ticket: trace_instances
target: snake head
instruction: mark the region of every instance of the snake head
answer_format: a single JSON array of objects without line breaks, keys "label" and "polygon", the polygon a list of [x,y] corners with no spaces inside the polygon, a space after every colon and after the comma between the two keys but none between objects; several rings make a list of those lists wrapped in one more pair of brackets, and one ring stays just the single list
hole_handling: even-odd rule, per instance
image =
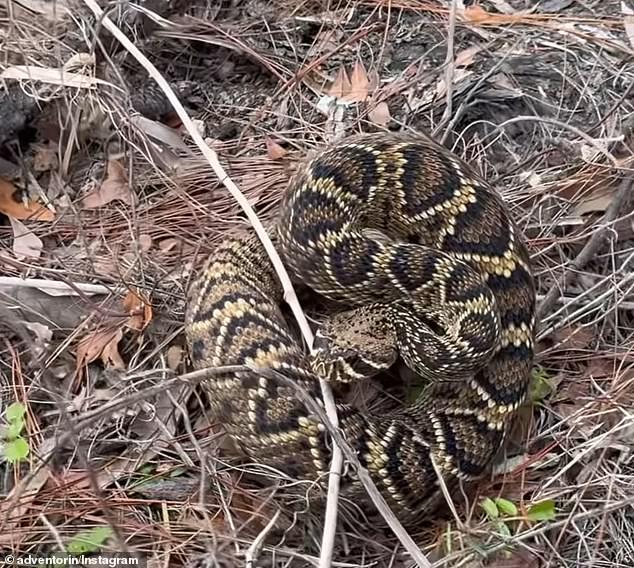
[{"label": "snake head", "polygon": [[386,315],[381,306],[366,306],[339,313],[323,323],[316,333],[311,363],[313,369],[320,377],[330,381],[349,382],[366,379],[390,368],[397,358],[396,334],[387,321]]}]

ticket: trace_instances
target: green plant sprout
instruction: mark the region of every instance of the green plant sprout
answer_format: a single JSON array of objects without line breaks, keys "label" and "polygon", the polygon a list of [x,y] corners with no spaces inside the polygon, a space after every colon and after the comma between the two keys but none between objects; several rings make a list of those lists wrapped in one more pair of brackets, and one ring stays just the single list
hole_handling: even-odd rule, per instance
[{"label": "green plant sprout", "polygon": [[10,463],[17,463],[27,458],[29,454],[30,450],[27,440],[22,435],[25,425],[26,408],[22,403],[14,402],[6,409],[5,418],[7,424],[2,430],[3,453],[6,460]]}]

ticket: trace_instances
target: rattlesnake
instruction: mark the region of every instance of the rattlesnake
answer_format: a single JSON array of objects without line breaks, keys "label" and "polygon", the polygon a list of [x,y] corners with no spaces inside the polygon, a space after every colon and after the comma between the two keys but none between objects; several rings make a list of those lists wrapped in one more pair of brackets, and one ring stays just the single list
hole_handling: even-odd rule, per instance
[{"label": "rattlesnake", "polygon": [[[404,521],[419,518],[438,497],[438,472],[449,482],[481,476],[499,448],[506,429],[526,395],[533,358],[535,291],[527,250],[501,196],[452,153],[423,134],[360,134],[326,148],[301,168],[284,196],[274,237],[291,276],[329,299],[341,302],[346,308],[318,329],[313,353],[308,355],[290,332],[281,310],[282,289],[259,239],[250,232],[227,238],[211,256],[190,291],[186,319],[186,332],[194,367],[246,364],[275,369],[297,381],[319,400],[317,373],[330,380],[360,380],[392,365],[397,356],[428,381],[414,404],[387,415],[368,415],[345,403],[338,404],[339,426],[390,505]],[[292,388],[249,371],[211,379],[207,384],[211,407],[228,432],[252,458],[309,480],[327,473],[332,441],[321,423],[300,404]]]}]

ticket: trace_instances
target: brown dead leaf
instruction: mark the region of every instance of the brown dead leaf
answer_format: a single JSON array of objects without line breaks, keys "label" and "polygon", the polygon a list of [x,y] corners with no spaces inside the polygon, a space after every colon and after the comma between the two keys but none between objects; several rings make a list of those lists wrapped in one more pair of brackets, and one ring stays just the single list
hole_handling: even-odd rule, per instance
[{"label": "brown dead leaf", "polygon": [[371,121],[376,125],[386,127],[390,121],[391,117],[389,107],[385,101],[381,101],[371,110],[369,111],[368,116]]},{"label": "brown dead leaf", "polygon": [[328,95],[341,99],[348,93],[351,91],[351,82],[345,67],[342,66],[339,70],[335,79],[331,86],[327,92]]},{"label": "brown dead leaf", "polygon": [[100,355],[103,363],[106,369],[125,369],[126,365],[118,351],[118,345],[123,336],[123,329],[118,329],[113,339],[105,344]]},{"label": "brown dead leaf", "polygon": [[270,137],[268,135],[265,139],[266,148],[268,157],[272,160],[277,160],[283,158],[288,152],[274,140]]},{"label": "brown dead leaf", "polygon": [[486,11],[482,6],[478,5],[470,5],[465,8],[463,12],[465,20],[474,23],[485,23],[490,21],[493,15]]},{"label": "brown dead leaf", "polygon": [[350,102],[363,102],[367,99],[369,92],[369,80],[368,75],[362,62],[356,61],[350,76],[350,90],[340,97],[343,101]]},{"label": "brown dead leaf", "polygon": [[481,5],[470,5],[463,9],[458,11],[458,16],[470,23],[478,25],[505,25],[519,23],[532,20],[527,19],[526,13],[518,12],[510,14],[499,14],[486,11]]},{"label": "brown dead leaf", "polygon": [[138,289],[128,291],[123,301],[123,305],[124,309],[129,315],[126,325],[130,328],[136,331],[143,331],[151,321],[153,316],[152,306]]},{"label": "brown dead leaf", "polygon": [[14,238],[13,247],[13,251],[18,259],[31,258],[36,259],[40,257],[43,246],[42,241],[22,223],[11,216],[8,216],[12,227]]},{"label": "brown dead leaf", "polygon": [[57,169],[58,165],[58,157],[57,148],[55,144],[51,142],[47,144],[41,144],[36,147],[33,159],[33,169],[39,172],[49,171]]},{"label": "brown dead leaf", "polygon": [[69,72],[62,68],[48,68],[32,65],[14,65],[5,69],[0,74],[0,78],[8,78],[21,80],[42,81],[43,83],[75,88],[88,89],[92,89],[101,84],[108,85],[107,81],[86,74]]},{"label": "brown dead leaf", "polygon": [[158,244],[159,248],[163,253],[167,253],[173,251],[178,251],[182,246],[182,242],[178,239],[173,237],[169,237],[161,240]]},{"label": "brown dead leaf", "polygon": [[138,243],[139,249],[143,252],[147,252],[151,249],[153,242],[152,236],[146,233],[139,234]]},{"label": "brown dead leaf", "polygon": [[615,376],[615,364],[613,359],[598,357],[590,360],[586,369],[586,374],[594,379],[609,377]]},{"label": "brown dead leaf", "polygon": [[[461,68],[457,68],[454,72],[452,78],[453,84],[457,84],[464,80],[473,74],[473,71],[466,70]],[[435,92],[438,97],[445,96],[447,89],[447,83],[444,77],[437,82]]]},{"label": "brown dead leaf", "polygon": [[474,45],[463,50],[458,53],[455,58],[454,64],[458,67],[466,67],[473,64],[476,55],[480,52],[482,48],[478,45]]},{"label": "brown dead leaf", "polygon": [[100,207],[115,200],[119,200],[130,205],[136,200],[130,189],[125,169],[121,163],[117,160],[109,160],[107,164],[106,176],[100,187],[90,192],[82,199],[81,206],[87,209],[91,209]]},{"label": "brown dead leaf", "polygon": [[70,489],[81,491],[90,489],[91,485],[90,473],[86,470],[78,469],[72,469],[68,470],[51,471],[51,476],[47,481],[45,488],[50,491],[61,488]]},{"label": "brown dead leaf", "polygon": [[108,328],[95,331],[80,340],[77,346],[76,353],[77,370],[78,372],[86,365],[100,358],[107,368],[113,368],[124,369],[125,365],[118,351],[118,345],[123,336],[123,331],[120,326],[113,326]]},{"label": "brown dead leaf", "polygon": [[555,331],[552,336],[557,346],[558,350],[579,350],[590,349],[594,341],[595,337],[594,333],[591,327],[576,325],[572,326],[567,326]]},{"label": "brown dead leaf", "polygon": [[541,563],[538,556],[534,554],[530,551],[518,548],[495,555],[487,565],[490,568],[539,568]]},{"label": "brown dead leaf", "polygon": [[26,203],[16,200],[15,196],[18,191],[14,185],[5,179],[0,178],[0,212],[15,219],[26,220],[51,221],[55,219],[54,213],[42,205],[38,203],[30,201]]},{"label": "brown dead leaf", "polygon": [[614,196],[612,188],[608,187],[606,191],[599,191],[580,202],[571,210],[571,215],[579,217],[589,213],[604,213],[607,209],[613,200]]},{"label": "brown dead leaf", "polygon": [[490,3],[495,7],[497,11],[503,14],[515,14],[515,9],[509,4],[504,0],[490,0]]},{"label": "brown dead leaf", "polygon": [[168,366],[171,370],[176,371],[180,364],[182,360],[183,354],[183,349],[178,345],[173,345],[168,348],[166,357]]}]

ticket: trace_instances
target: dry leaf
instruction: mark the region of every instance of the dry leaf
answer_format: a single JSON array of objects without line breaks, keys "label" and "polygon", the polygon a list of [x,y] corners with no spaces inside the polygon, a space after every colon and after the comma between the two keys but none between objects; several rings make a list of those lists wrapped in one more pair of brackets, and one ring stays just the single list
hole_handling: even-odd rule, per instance
[{"label": "dry leaf", "polygon": [[33,159],[33,170],[40,172],[56,170],[58,166],[58,157],[56,145],[49,142],[47,145],[41,144],[36,147]]},{"label": "dry leaf", "polygon": [[123,301],[124,310],[130,316],[125,324],[130,328],[136,331],[143,331],[151,321],[153,316],[152,307],[149,301],[136,289],[128,291]]},{"label": "dry leaf", "polygon": [[48,21],[57,23],[62,15],[71,14],[66,2],[59,1],[53,2],[45,0],[20,0],[19,4],[16,2],[11,8],[13,13],[12,17],[16,18],[21,17],[33,18],[34,13],[41,15]]},{"label": "dry leaf", "polygon": [[80,73],[74,73],[58,68],[46,68],[34,66],[27,66],[17,65],[5,69],[0,75],[1,78],[9,78],[23,80],[40,81],[44,83],[76,88],[92,88],[99,84],[106,85],[116,88],[115,86],[105,81],[98,78]]},{"label": "dry leaf", "polygon": [[465,20],[474,23],[483,23],[491,20],[493,15],[487,12],[485,9],[478,5],[470,5],[465,8],[463,13]]},{"label": "dry leaf", "polygon": [[504,0],[489,0],[492,5],[497,9],[497,11],[503,14],[515,14],[515,9],[509,4]]},{"label": "dry leaf", "polygon": [[592,358],[589,362],[586,370],[586,374],[594,379],[609,377],[613,377],[615,374],[615,364],[614,360],[607,358]]},{"label": "dry leaf", "polygon": [[151,235],[144,233],[139,235],[138,242],[139,249],[143,252],[147,252],[151,249],[153,242]]},{"label": "dry leaf", "polygon": [[18,259],[31,258],[37,259],[40,255],[43,247],[42,241],[31,231],[23,224],[19,221],[11,216],[8,216],[13,230],[14,239],[13,246],[13,251]]},{"label": "dry leaf", "polygon": [[55,490],[61,486],[70,488],[71,487],[76,490],[88,490],[91,486],[91,480],[90,475],[87,470],[77,469],[64,470],[66,469],[54,470],[51,469],[51,476],[46,485],[46,489],[51,490]]},{"label": "dry leaf", "polygon": [[17,192],[17,188],[12,184],[6,180],[0,178],[0,212],[15,219],[26,220],[51,221],[55,219],[54,213],[45,207],[38,203],[30,201],[26,203],[20,202],[15,200],[14,196]]},{"label": "dry leaf", "polygon": [[569,350],[573,349],[578,350],[590,349],[594,341],[595,337],[592,327],[580,326],[567,326],[558,330],[553,333],[553,339],[559,350]]},{"label": "dry leaf", "polygon": [[342,98],[351,91],[351,83],[347,73],[343,65],[339,70],[335,79],[329,90],[327,92],[328,95],[338,98]]},{"label": "dry leaf", "polygon": [[386,102],[382,101],[377,104],[373,109],[369,111],[368,116],[371,121],[375,124],[379,126],[387,126],[391,119],[389,108]]},{"label": "dry leaf", "polygon": [[180,240],[171,236],[160,241],[158,245],[161,252],[166,253],[180,248],[182,244]]},{"label": "dry leaf", "polygon": [[[464,80],[473,74],[473,71],[469,71],[461,68],[457,68],[454,72],[452,78],[453,84],[457,84]],[[444,77],[437,82],[435,91],[437,96],[440,97],[445,95],[447,91],[447,85]]]},{"label": "dry leaf", "polygon": [[133,116],[131,121],[144,132],[154,139],[171,147],[185,152],[191,155],[191,151],[182,138],[177,130],[157,121],[151,120],[140,115]]},{"label": "dry leaf", "polygon": [[268,157],[272,160],[280,159],[287,154],[287,150],[285,149],[270,137],[268,135],[265,139],[266,148]]},{"label": "dry leaf", "polygon": [[601,213],[605,212],[614,199],[614,195],[612,191],[601,191],[600,193],[591,196],[578,203],[571,212],[571,215],[579,217],[589,213]]},{"label": "dry leaf", "polygon": [[494,555],[488,564],[489,568],[539,568],[541,564],[538,556],[527,550],[517,549]]},{"label": "dry leaf", "polygon": [[168,348],[166,356],[168,368],[174,371],[176,371],[180,364],[182,360],[183,350],[179,345],[173,345]]},{"label": "dry leaf", "polygon": [[118,352],[118,344],[123,336],[123,331],[120,326],[95,331],[84,338],[78,343],[76,353],[77,371],[79,371],[86,365],[100,358],[106,367],[124,369],[125,365],[121,357]]},{"label": "dry leaf", "polygon": [[121,356],[118,351],[118,346],[119,342],[123,336],[123,330],[119,329],[111,341],[107,342],[104,346],[100,356],[105,367],[105,368],[124,369],[126,366]]},{"label": "dry leaf", "polygon": [[461,66],[465,67],[471,65],[474,61],[476,54],[480,52],[482,48],[478,45],[474,45],[461,51],[457,54],[455,58],[454,65],[458,67]]},{"label": "dry leaf", "polygon": [[89,209],[100,207],[117,199],[131,205],[136,200],[130,189],[126,172],[122,164],[116,160],[109,160],[107,166],[106,176],[100,187],[92,191],[82,199],[82,207]]},{"label": "dry leaf", "polygon": [[340,98],[347,102],[362,102],[367,99],[369,92],[369,79],[363,63],[359,61],[356,61],[350,79],[350,88],[348,92],[344,92],[343,97]]}]

